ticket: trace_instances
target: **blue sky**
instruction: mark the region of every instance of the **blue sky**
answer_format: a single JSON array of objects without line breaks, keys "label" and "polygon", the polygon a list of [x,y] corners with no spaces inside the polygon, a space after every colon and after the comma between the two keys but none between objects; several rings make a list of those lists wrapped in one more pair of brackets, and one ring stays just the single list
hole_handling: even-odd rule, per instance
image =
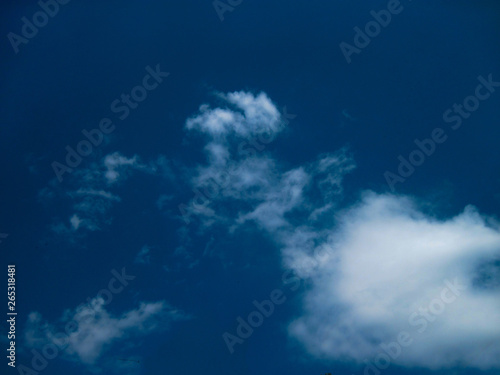
[{"label": "blue sky", "polygon": [[[494,1],[259,1],[66,1],[2,3],[1,22],[0,150],[2,158],[0,249],[2,267],[16,264],[16,369],[2,363],[8,373],[31,374],[165,373],[272,374],[492,374],[500,369],[500,173],[498,118],[500,95],[499,5]],[[2,348],[9,349],[6,321],[0,327]]]}]

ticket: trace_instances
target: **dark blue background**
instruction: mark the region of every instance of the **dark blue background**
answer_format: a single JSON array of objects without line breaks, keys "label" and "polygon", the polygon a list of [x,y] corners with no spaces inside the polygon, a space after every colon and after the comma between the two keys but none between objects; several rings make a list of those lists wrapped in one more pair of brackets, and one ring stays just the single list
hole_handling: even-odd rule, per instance
[{"label": "dark blue background", "polygon": [[[107,284],[111,269],[126,266],[138,279],[108,307],[116,314],[134,307],[137,300],[165,300],[197,317],[193,320],[174,325],[168,333],[150,336],[135,354],[145,356],[140,373],[275,374],[361,373],[359,367],[313,359],[286,335],[286,324],[300,313],[302,286],[232,357],[221,339],[222,331],[235,329],[235,318],[252,312],[252,299],[267,299],[271,290],[281,286],[281,256],[268,240],[251,233],[236,238],[215,232],[213,246],[233,265],[227,269],[218,259],[203,262],[199,267],[166,273],[161,266],[173,261],[172,253],[178,246],[179,221],[158,212],[154,203],[159,194],[175,194],[175,203],[183,203],[190,195],[167,186],[154,186],[154,179],[133,180],[119,191],[127,205],[115,206],[110,213],[116,218],[110,227],[70,243],[51,232],[49,225],[55,217],[65,217],[67,209],[61,201],[48,206],[39,200],[39,193],[54,176],[50,163],[64,160],[66,144],[74,146],[82,139],[81,130],[95,128],[102,117],[112,117],[110,103],[142,81],[147,64],[172,73],[125,121],[118,121],[109,144],[101,146],[79,168],[117,150],[126,155],[139,154],[147,160],[162,154],[171,159],[193,162],[201,159],[201,154],[182,143],[184,122],[215,90],[223,92],[238,90],[263,91],[298,117],[289,123],[292,130],[269,147],[292,165],[313,160],[317,154],[349,145],[359,168],[346,179],[346,204],[357,199],[361,189],[388,191],[383,172],[396,170],[400,153],[406,157],[415,147],[412,139],[429,137],[434,128],[443,126],[450,138],[404,183],[396,185],[397,192],[440,201],[443,215],[455,214],[471,203],[487,214],[499,213],[500,168],[498,122],[500,93],[495,93],[455,132],[441,118],[445,110],[474,92],[479,74],[500,80],[500,4],[496,1],[401,1],[405,9],[348,65],[339,48],[340,41],[352,43],[355,25],[362,27],[372,18],[368,12],[385,8],[388,1],[244,1],[221,22],[210,1],[71,1],[15,55],[6,35],[10,32],[20,33],[22,16],[30,18],[39,8],[33,0],[3,3],[0,18],[1,77],[0,100],[1,205],[0,232],[10,234],[0,245],[1,264],[17,263],[19,332],[29,312],[38,311],[50,321],[58,319],[65,308],[74,308]],[[86,373],[86,369],[56,358],[46,372],[51,374]],[[146,270],[131,263],[143,244],[152,246],[153,264]],[[200,237],[191,245],[194,253],[201,253],[211,236]],[[390,368],[386,373],[424,374],[430,371]],[[345,108],[358,121],[348,122],[340,115]],[[19,362],[28,362],[31,357],[19,349]]]}]

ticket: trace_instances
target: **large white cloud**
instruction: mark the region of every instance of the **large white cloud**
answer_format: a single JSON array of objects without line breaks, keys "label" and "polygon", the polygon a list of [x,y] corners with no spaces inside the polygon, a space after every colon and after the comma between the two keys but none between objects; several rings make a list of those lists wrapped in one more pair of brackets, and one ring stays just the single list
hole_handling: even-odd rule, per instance
[{"label": "large white cloud", "polygon": [[[286,263],[301,276],[311,278],[314,287],[306,294],[303,315],[291,324],[290,333],[304,344],[313,355],[334,359],[372,360],[385,353],[381,346],[396,341],[403,331],[410,336],[411,345],[402,348],[400,353],[391,358],[391,362],[399,365],[437,368],[463,365],[481,368],[500,367],[500,287],[498,277],[498,261],[500,257],[500,234],[497,227],[492,227],[471,207],[467,207],[462,214],[448,220],[441,221],[427,216],[417,210],[409,199],[368,193],[360,204],[342,214],[337,227],[323,235],[324,241],[300,248],[289,242],[284,250]],[[313,255],[322,253],[320,262]]]}]

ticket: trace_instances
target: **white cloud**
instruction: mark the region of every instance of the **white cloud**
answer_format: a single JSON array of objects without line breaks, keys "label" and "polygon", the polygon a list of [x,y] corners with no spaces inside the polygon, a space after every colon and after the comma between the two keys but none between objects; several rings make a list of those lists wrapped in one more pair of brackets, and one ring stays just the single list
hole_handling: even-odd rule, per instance
[{"label": "white cloud", "polygon": [[184,217],[198,217],[204,227],[223,222],[234,222],[234,216],[238,219],[232,229],[250,220],[270,231],[289,225],[286,215],[297,209],[305,209],[314,202],[302,196],[307,189],[315,189],[320,192],[309,196],[321,196],[322,202],[311,217],[315,219],[334,208],[334,201],[342,192],[341,183],[345,175],[354,169],[354,163],[345,150],[323,155],[315,162],[287,170],[282,165],[272,158],[266,147],[274,137],[284,129],[287,122],[264,92],[256,95],[245,92],[235,92],[227,94],[219,94],[229,107],[212,109],[207,105],[200,106],[200,113],[188,120],[185,125],[188,130],[207,134],[209,137],[204,148],[208,162],[191,170],[190,182],[195,196],[183,209]]},{"label": "white cloud", "polygon": [[189,130],[197,130],[210,135],[215,139],[219,139],[227,135],[233,134],[242,137],[261,132],[280,132],[283,122],[280,113],[265,93],[261,93],[255,96],[253,94],[241,91],[227,94],[219,94],[219,97],[223,99],[228,105],[232,105],[235,109],[227,108],[218,108],[212,109],[206,104],[199,107],[199,114],[187,120],[186,127]]},{"label": "white cloud", "polygon": [[[418,211],[407,198],[367,194],[360,204],[340,216],[338,227],[323,236],[323,241],[313,243],[311,234],[302,235],[302,242],[297,234],[284,249],[285,259],[288,265],[303,277],[310,277],[314,286],[305,296],[304,315],[290,325],[290,333],[305,344],[308,350],[315,355],[339,360],[347,358],[361,362],[365,359],[372,359],[382,352],[380,345],[395,341],[401,331],[409,332],[414,341],[392,362],[406,366],[419,366],[431,368],[452,367],[459,364],[478,368],[500,367],[500,289],[497,284],[481,282],[489,272],[498,275],[498,261],[500,257],[500,234],[497,228],[488,227],[484,218],[470,207],[456,217],[443,221],[431,218]],[[424,312],[418,308],[428,308],[433,299],[440,298],[446,279],[467,287],[454,302],[446,305],[443,313],[431,316],[422,332]],[[318,263],[312,254],[321,250],[327,254]]]},{"label": "white cloud", "polygon": [[71,225],[74,230],[77,230],[82,222],[82,221],[75,213],[70,219],[70,221]]},{"label": "white cloud", "polygon": [[[261,145],[245,152],[246,144],[237,144],[237,136],[250,138],[262,131],[281,132],[284,123],[275,106],[264,93],[257,96],[242,92],[220,95],[228,106],[212,109],[207,105],[200,107],[200,113],[186,122],[186,129],[209,135],[205,148],[208,163],[193,169],[190,182],[197,193],[188,208],[188,213],[200,217],[202,227],[221,223],[233,231],[251,221],[272,235],[281,249],[285,266],[311,281],[311,288],[306,291],[302,314],[290,326],[290,334],[304,344],[310,354],[327,359],[359,361],[372,360],[382,353],[381,345],[396,341],[400,332],[408,332],[414,341],[391,361],[397,365],[426,367],[434,369],[461,365],[481,368],[500,367],[500,234],[497,225],[492,225],[470,206],[463,213],[447,220],[439,220],[422,213],[409,198],[367,193],[361,202],[347,210],[337,211],[342,196],[344,176],[354,170],[355,164],[345,149],[319,156],[316,161],[287,169]],[[443,296],[450,292],[452,283],[466,286],[466,290],[460,290],[452,303],[444,303]],[[444,312],[432,316],[427,315],[436,309],[435,300],[443,302]]]},{"label": "white cloud", "polygon": [[121,201],[120,197],[114,195],[107,191],[103,190],[87,189],[82,189],[82,188],[73,193],[74,198],[75,197],[80,196],[93,196],[108,199],[112,201],[117,201],[117,202]]},{"label": "white cloud", "polygon": [[345,176],[354,169],[355,165],[344,148],[335,153],[323,155],[316,161],[289,170],[285,169],[269,155],[265,154],[242,158],[231,155],[223,168],[214,163],[197,168],[191,182],[196,194],[190,205],[190,214],[198,216],[206,227],[219,222],[233,222],[232,230],[248,221],[253,221],[270,232],[290,225],[287,215],[295,211],[300,211],[304,220],[314,221],[335,208],[338,200],[342,193],[342,182]]},{"label": "white cloud", "polygon": [[[124,313],[120,316],[114,316],[105,310],[103,298],[95,298],[87,305],[75,310],[66,310],[59,322],[55,325],[43,322],[41,315],[37,313],[29,314],[25,336],[27,344],[31,347],[41,347],[48,343],[53,342],[65,351],[65,358],[78,361],[88,365],[94,364],[101,355],[111,348],[116,346],[120,343],[128,348],[132,347],[129,343],[151,332],[167,329],[172,322],[187,319],[185,314],[171,307],[165,301],[150,303],[141,303],[139,307]],[[64,326],[69,322],[78,323],[69,331],[69,335],[65,334]],[[63,332],[65,339],[59,337]]]},{"label": "white cloud", "polygon": [[150,255],[150,247],[149,247],[146,245],[144,245],[136,256],[134,263],[141,264],[149,264],[151,256]]},{"label": "white cloud", "polygon": [[342,184],[344,176],[354,170],[356,166],[353,160],[348,154],[347,149],[344,148],[333,154],[326,154],[320,155],[317,162],[311,165],[312,173],[318,176],[318,186],[320,190],[321,196],[325,199],[325,203],[332,203],[338,199],[343,190]]},{"label": "white cloud", "polygon": [[285,218],[285,214],[291,211],[301,204],[303,200],[303,192],[304,188],[309,182],[310,177],[301,167],[293,170],[286,172],[279,183],[266,191],[262,202],[252,211],[239,217],[238,223],[241,224],[250,219],[254,220],[267,230],[272,231],[289,224]]},{"label": "white cloud", "polygon": [[103,159],[103,164],[105,168],[104,176],[108,184],[113,184],[124,178],[124,177],[130,170],[137,169],[143,169],[146,167],[140,163],[137,156],[133,156],[132,158],[128,158],[117,152],[108,155]]},{"label": "white cloud", "polygon": [[[347,210],[338,211],[345,175],[354,170],[355,164],[345,149],[319,156],[316,161],[289,168],[273,158],[264,144],[245,152],[246,144],[237,144],[237,136],[250,138],[262,131],[280,132],[285,124],[272,102],[263,94],[256,96],[242,92],[219,96],[226,101],[227,107],[212,109],[206,105],[200,107],[200,113],[186,122],[186,129],[209,135],[205,148],[208,163],[193,169],[190,182],[197,192],[188,208],[188,213],[200,217],[202,227],[221,223],[233,231],[251,221],[271,234],[281,249],[285,266],[312,283],[305,294],[302,314],[290,326],[290,334],[301,342],[311,354],[322,358],[362,362],[376,358],[382,351],[381,345],[396,341],[400,332],[408,332],[414,341],[391,361],[397,365],[433,368],[452,367],[460,365],[481,368],[500,367],[500,234],[497,226],[493,226],[472,208],[467,206],[463,213],[447,220],[438,220],[419,211],[409,198],[367,193],[361,202]],[[450,293],[452,283],[467,286],[465,290],[459,289],[453,303],[444,304],[443,293]],[[436,308],[435,301],[443,303],[444,312],[428,316]]]},{"label": "white cloud", "polygon": [[235,105],[240,109],[244,111],[245,118],[249,125],[251,125],[251,133],[256,133],[269,130],[275,132],[279,131],[280,129],[282,119],[280,113],[265,93],[260,93],[259,95],[255,96],[249,93],[241,91],[223,95],[229,102]]},{"label": "white cloud", "polygon": [[52,229],[57,233],[72,236],[76,233],[84,233],[88,231],[96,231],[101,229],[112,222],[112,218],[108,213],[115,203],[121,202],[121,198],[112,191],[133,174],[137,172],[164,177],[170,180],[174,179],[171,163],[162,155],[146,164],[142,162],[138,156],[127,157],[118,152],[114,152],[91,164],[89,168],[76,170],[66,178],[64,186],[51,180],[48,187],[41,190],[39,195],[41,200],[46,201],[57,199],[67,199],[70,210],[66,220],[52,224]]}]

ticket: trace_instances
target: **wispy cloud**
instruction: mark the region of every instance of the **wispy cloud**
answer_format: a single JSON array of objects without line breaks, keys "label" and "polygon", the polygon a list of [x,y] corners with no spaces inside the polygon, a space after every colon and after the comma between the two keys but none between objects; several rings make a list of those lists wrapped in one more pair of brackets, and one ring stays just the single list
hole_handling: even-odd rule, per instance
[{"label": "wispy cloud", "polygon": [[240,137],[246,137],[256,133],[269,131],[275,133],[279,131],[282,125],[282,120],[280,112],[265,93],[261,93],[257,95],[250,93],[242,91],[217,95],[226,103],[228,107],[211,109],[207,104],[200,106],[198,114],[186,121],[186,128],[189,130],[196,130],[209,135],[215,139],[221,139],[229,135],[236,135]]},{"label": "wispy cloud", "polygon": [[92,365],[108,350],[115,349],[121,343],[127,342],[126,348],[130,348],[130,341],[148,335],[153,331],[157,332],[168,328],[171,323],[189,318],[186,314],[170,306],[164,301],[148,303],[143,302],[138,307],[115,317],[104,308],[105,303],[102,298],[96,298],[90,301],[90,305],[76,310],[66,310],[60,320],[54,324],[44,322],[41,315],[35,312],[31,313],[28,319],[25,337],[28,346],[38,348],[52,342],[62,345],[60,338],[55,334],[62,331],[57,327],[62,327],[69,322],[76,323],[63,346],[65,347],[65,359],[81,362],[88,365]]},{"label": "wispy cloud", "polygon": [[[188,205],[179,207],[185,219],[198,218],[204,227],[208,227],[221,222],[231,223],[234,228],[248,221],[253,221],[271,230],[288,225],[286,215],[294,210],[312,203],[304,200],[303,192],[313,188],[323,193],[321,207],[325,212],[333,207],[333,197],[341,193],[343,177],[354,169],[355,165],[345,148],[333,153],[321,155],[317,161],[288,170],[266,150],[266,145],[286,128],[290,115],[281,113],[264,92],[256,95],[244,92],[236,92],[227,94],[219,94],[227,106],[212,109],[207,105],[200,106],[200,112],[186,122],[186,128],[192,133],[206,135],[205,150],[206,164],[195,166],[190,175],[190,183],[195,196]],[[321,213],[316,210],[315,217]]]},{"label": "wispy cloud", "polygon": [[150,252],[150,247],[146,245],[144,245],[136,256],[134,262],[134,263],[139,264],[149,264],[150,262],[151,257]]},{"label": "wispy cloud", "polygon": [[56,233],[70,236],[78,232],[93,231],[100,230],[113,221],[109,213],[114,204],[121,202],[121,198],[117,195],[116,191],[120,186],[124,182],[135,173],[140,173],[161,176],[172,180],[173,175],[169,161],[163,155],[147,163],[142,161],[140,157],[136,155],[128,157],[118,152],[114,152],[103,157],[100,161],[92,163],[88,168],[78,170],[67,177],[64,185],[58,184],[53,179],[48,186],[41,191],[39,197],[44,202],[53,201],[57,199],[67,203],[68,210],[67,219],[58,219],[51,227]]}]

